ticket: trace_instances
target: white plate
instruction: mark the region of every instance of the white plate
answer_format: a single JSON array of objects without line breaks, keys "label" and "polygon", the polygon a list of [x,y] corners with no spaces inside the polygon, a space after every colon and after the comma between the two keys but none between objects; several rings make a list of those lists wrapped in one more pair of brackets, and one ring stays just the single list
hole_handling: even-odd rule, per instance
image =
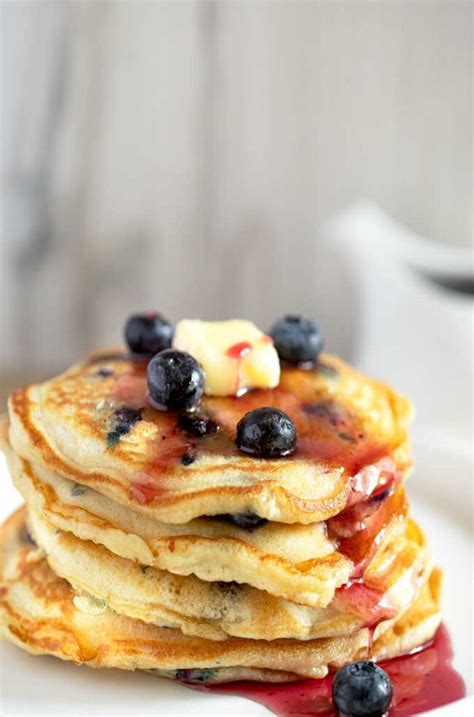
[{"label": "white plate", "polygon": [[[121,717],[174,717],[190,711],[194,716],[263,717],[269,713],[264,707],[239,697],[199,693],[167,680],[138,673],[122,673],[116,670],[94,671],[48,657],[33,657],[2,641],[0,648],[1,717],[23,716],[36,717],[88,717],[94,715]],[[437,561],[445,571],[444,614],[453,639],[455,654],[455,665],[467,682],[468,694],[472,694],[472,603],[473,552],[472,507],[472,468],[467,458],[432,447],[440,444],[430,439],[430,448],[420,442],[416,447],[417,472],[409,482],[413,511],[430,539]],[[0,478],[1,494],[0,519],[6,517],[21,501],[9,482],[2,456],[0,462]],[[446,717],[473,714],[474,700],[470,698],[432,712]]]}]

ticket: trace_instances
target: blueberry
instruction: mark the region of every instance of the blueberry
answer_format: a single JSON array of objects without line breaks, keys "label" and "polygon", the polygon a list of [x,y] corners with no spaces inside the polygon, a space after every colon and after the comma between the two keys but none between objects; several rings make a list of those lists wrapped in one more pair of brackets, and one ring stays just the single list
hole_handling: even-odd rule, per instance
[{"label": "blueberry", "polygon": [[218,425],[210,418],[204,415],[184,414],[178,417],[178,425],[179,429],[191,436],[201,438],[216,433],[218,429]]},{"label": "blueberry", "polygon": [[161,351],[170,347],[173,335],[173,327],[164,317],[157,313],[153,312],[148,313],[133,315],[128,319],[125,327],[125,339],[132,353],[153,355]]},{"label": "blueberry", "polygon": [[323,340],[319,327],[311,320],[301,316],[289,315],[274,323],[269,332],[281,360],[297,364],[297,363],[314,362],[321,351],[323,346]]},{"label": "blueberry", "polygon": [[246,413],[237,425],[237,434],[236,443],[239,450],[262,458],[275,458],[287,455],[294,451],[296,443],[296,429],[294,424],[287,414],[278,409],[270,407],[263,407]]},{"label": "blueberry", "polygon": [[[211,583],[212,587],[217,589],[220,594],[226,597],[226,599],[233,601],[238,601],[241,597],[244,586],[234,581],[224,582],[226,581],[219,581]],[[227,612],[227,608],[223,607],[222,610],[224,616]]]},{"label": "blueberry", "polygon": [[181,461],[182,465],[187,466],[188,466],[195,462],[197,457],[195,453],[196,452],[186,451],[181,457]]},{"label": "blueberry", "polygon": [[102,377],[102,378],[109,377],[113,375],[113,371],[110,369],[103,367],[101,367],[96,371],[96,375]]},{"label": "blueberry", "polygon": [[382,717],[387,711],[392,700],[393,690],[390,678],[386,672],[371,661],[358,661],[346,665],[337,671],[333,682],[332,691],[333,702],[340,714],[349,717]]},{"label": "blueberry", "polygon": [[167,349],[157,354],[149,363],[147,369],[148,386],[152,404],[160,410],[179,411],[186,411],[198,404],[204,392],[204,372],[199,363],[188,353],[172,349]]},{"label": "blueberry", "polygon": [[195,668],[191,669],[179,669],[174,672],[175,679],[188,683],[203,683],[212,681],[218,673],[218,669],[212,668]]},{"label": "blueberry", "polygon": [[142,416],[142,409],[133,408],[125,405],[115,410],[113,416],[116,428],[120,433],[125,434],[130,431],[137,421],[141,420]]},{"label": "blueberry", "polygon": [[27,526],[25,524],[23,531],[23,538],[25,543],[29,545],[36,546],[36,542],[32,536]]},{"label": "blueberry", "polygon": [[76,482],[74,482],[71,488],[71,495],[75,497],[80,496],[86,493],[87,491],[87,487],[83,485]]},{"label": "blueberry", "polygon": [[263,518],[251,511],[245,513],[229,514],[221,514],[214,516],[214,519],[233,524],[242,529],[251,530],[261,526],[267,523],[267,519]]},{"label": "blueberry", "polygon": [[129,433],[135,424],[142,419],[142,410],[126,406],[122,406],[114,411],[112,418],[112,426],[107,435],[107,442],[109,446],[114,446],[119,442],[121,437]]}]

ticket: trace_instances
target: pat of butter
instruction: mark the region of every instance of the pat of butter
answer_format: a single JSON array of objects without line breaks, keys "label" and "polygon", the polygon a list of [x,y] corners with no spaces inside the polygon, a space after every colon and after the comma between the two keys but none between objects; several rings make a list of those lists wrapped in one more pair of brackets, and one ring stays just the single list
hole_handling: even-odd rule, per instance
[{"label": "pat of butter", "polygon": [[197,320],[181,320],[176,326],[173,342],[175,348],[190,353],[202,366],[205,372],[205,394],[219,396],[238,395],[250,388],[273,388],[278,385],[280,376],[280,362],[271,338],[262,333],[252,322],[244,320],[232,320],[216,322],[208,322]]}]

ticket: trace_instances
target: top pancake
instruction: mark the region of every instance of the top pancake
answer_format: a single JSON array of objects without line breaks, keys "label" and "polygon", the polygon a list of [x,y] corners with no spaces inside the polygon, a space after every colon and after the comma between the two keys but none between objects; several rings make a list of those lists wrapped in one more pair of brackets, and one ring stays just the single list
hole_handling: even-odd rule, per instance
[{"label": "top pancake", "polygon": [[[199,439],[178,428],[178,415],[154,410],[147,401],[146,361],[134,360],[123,354],[98,353],[50,381],[20,389],[10,397],[10,444],[19,455],[90,487],[119,502],[167,523],[184,523],[198,516],[250,512],[273,521],[306,524],[325,520],[374,490],[378,485],[403,478],[412,464],[406,434],[411,415],[411,404],[384,384],[368,379],[340,360],[324,354],[315,369],[283,368],[279,386],[272,390],[256,390],[238,398],[204,397],[198,413],[211,417],[220,427],[216,434]],[[294,421],[299,435],[294,455],[279,459],[256,459],[239,452],[235,445],[236,424],[245,413],[260,406],[275,406],[285,411]],[[136,422],[121,423],[119,409],[135,409]]]}]

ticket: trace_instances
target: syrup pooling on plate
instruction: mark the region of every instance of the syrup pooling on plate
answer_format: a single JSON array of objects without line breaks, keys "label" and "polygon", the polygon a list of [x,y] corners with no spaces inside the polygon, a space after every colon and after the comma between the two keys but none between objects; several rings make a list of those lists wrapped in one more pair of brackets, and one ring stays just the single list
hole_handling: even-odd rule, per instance
[{"label": "syrup pooling on plate", "polygon": [[[391,678],[394,695],[387,717],[410,717],[463,698],[466,692],[464,682],[452,665],[453,652],[449,635],[445,626],[441,624],[432,643],[413,654],[379,663]],[[332,703],[332,674],[321,680],[306,680],[279,685],[275,684],[252,682],[210,686],[199,688],[222,694],[233,694],[249,698],[264,705],[281,717],[338,717]]]}]

